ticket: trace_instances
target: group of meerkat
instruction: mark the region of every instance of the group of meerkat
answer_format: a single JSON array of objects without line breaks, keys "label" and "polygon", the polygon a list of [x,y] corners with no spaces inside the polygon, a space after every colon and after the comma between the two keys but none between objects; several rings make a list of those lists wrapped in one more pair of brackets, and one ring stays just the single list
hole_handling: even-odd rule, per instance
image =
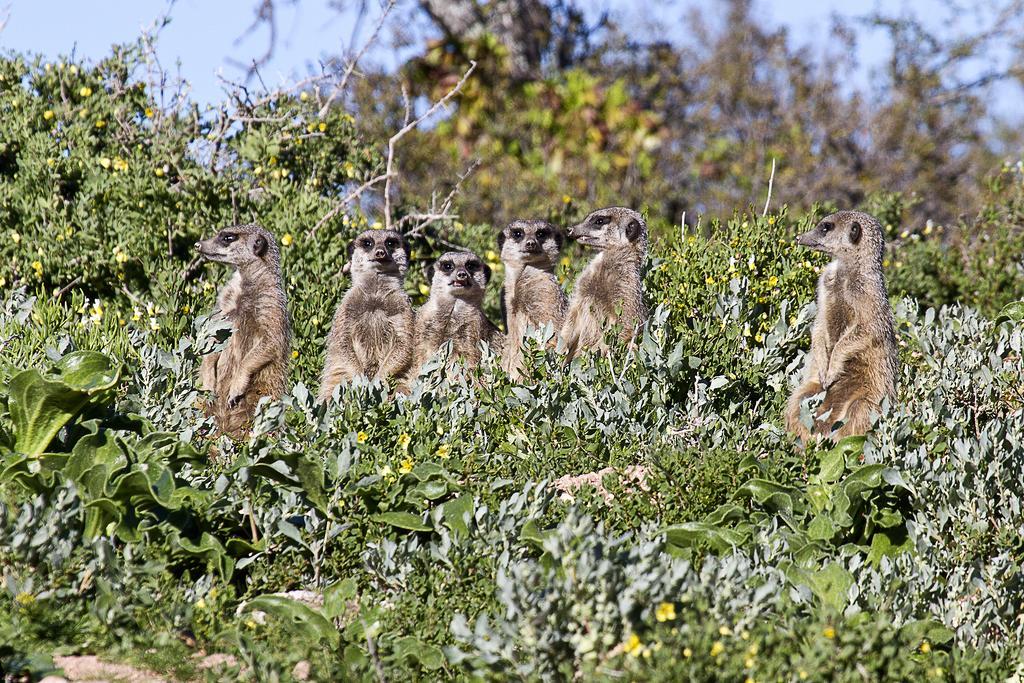
[{"label": "group of meerkat", "polygon": [[[616,324],[623,342],[631,342],[647,321],[641,279],[648,248],[647,224],[639,213],[621,206],[596,210],[568,231],[568,237],[598,251],[576,280],[571,296],[565,294],[555,274],[565,236],[557,227],[539,220],[514,220],[497,238],[505,274],[501,304],[506,332],[502,333],[485,315],[481,305],[492,273],[484,261],[470,251],[450,251],[440,256],[429,269],[430,297],[417,311],[403,288],[409,261],[409,247],[400,232],[367,229],[348,245],[348,260],[342,271],[350,275],[353,283],[338,304],[329,334],[318,399],[328,401],[338,385],[358,377],[395,379],[400,387],[417,375],[424,364],[445,344],[451,343],[451,357],[474,367],[482,358],[482,342],[501,355],[501,365],[513,378],[520,373],[523,341],[530,330],[550,325],[556,334],[552,343],[571,358],[588,349],[606,351],[605,332]],[[865,432],[884,398],[894,396],[898,366],[893,317],[882,271],[884,236],[879,222],[865,213],[845,211],[828,216],[797,240],[798,244],[830,254],[832,261],[822,270],[817,289],[818,307],[802,382],[790,396],[786,414],[787,429],[806,441],[815,435],[841,437]],[[195,245],[204,258],[234,266],[235,273],[217,296],[217,313],[231,322],[234,330],[222,351],[204,356],[200,372],[201,387],[214,395],[208,406],[222,433],[243,435],[260,397],[280,398],[285,392],[290,343],[290,328],[280,268],[280,253],[273,235],[255,224],[228,227]],[[811,415],[810,429],[800,417],[806,399],[824,393],[824,398]]]},{"label": "group of meerkat", "polygon": [[[445,343],[451,345],[450,363],[460,359],[468,368],[479,365],[485,344],[501,357],[502,367],[513,377],[519,376],[523,342],[530,330],[550,325],[555,333],[553,344],[571,358],[588,349],[607,350],[604,339],[606,329],[618,324],[621,338],[630,343],[646,322],[641,275],[647,252],[647,225],[640,213],[622,206],[594,211],[567,232],[569,237],[598,252],[579,276],[571,296],[565,294],[555,274],[565,237],[560,229],[542,220],[515,220],[497,237],[505,273],[502,309],[506,332],[502,333],[485,315],[482,304],[492,269],[473,252],[451,251],[443,254],[429,267],[430,296],[417,311],[403,285],[409,262],[409,247],[401,234],[391,230],[365,230],[348,245],[348,259],[343,269],[353,281],[337,306],[328,338],[318,400],[329,401],[338,385],[361,376],[373,379],[395,379],[403,390]],[[208,407],[223,433],[243,434],[260,397],[278,398],[284,393],[290,344],[290,331],[280,265],[280,253],[272,234],[255,224],[228,227],[195,245],[205,259],[233,265],[236,272],[218,294],[216,313],[231,322],[234,329],[223,350],[204,357],[200,373],[201,387],[214,393]]]}]

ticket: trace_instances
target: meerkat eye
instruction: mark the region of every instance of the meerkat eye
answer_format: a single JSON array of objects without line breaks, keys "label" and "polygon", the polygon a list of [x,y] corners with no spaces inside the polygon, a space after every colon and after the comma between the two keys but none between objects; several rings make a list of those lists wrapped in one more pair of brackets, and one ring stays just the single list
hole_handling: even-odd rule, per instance
[{"label": "meerkat eye", "polygon": [[515,229],[511,231],[511,235],[514,240],[518,241],[522,239],[525,233],[520,229]]},{"label": "meerkat eye", "polygon": [[611,220],[608,216],[595,216],[592,222],[599,226],[603,226],[609,224]]},{"label": "meerkat eye", "polygon": [[440,264],[440,268],[442,272],[446,273],[450,273],[453,269],[453,265],[450,261],[445,261]]},{"label": "meerkat eye", "polygon": [[393,250],[398,247],[398,239],[390,238],[385,241],[385,245],[389,250]]},{"label": "meerkat eye", "polygon": [[233,233],[222,233],[219,238],[219,241],[224,244],[228,245],[237,240],[238,236]]},{"label": "meerkat eye", "polygon": [[827,233],[834,228],[833,223],[829,222],[823,222],[820,227],[820,231],[823,235]]},{"label": "meerkat eye", "polygon": [[541,229],[536,232],[536,236],[539,241],[545,241],[549,236],[549,231]]},{"label": "meerkat eye", "polygon": [[369,249],[374,246],[373,239],[365,238],[360,241],[360,246],[365,249]]},{"label": "meerkat eye", "polygon": [[477,261],[468,261],[465,267],[469,272],[473,273],[477,272],[480,268],[480,263]]}]

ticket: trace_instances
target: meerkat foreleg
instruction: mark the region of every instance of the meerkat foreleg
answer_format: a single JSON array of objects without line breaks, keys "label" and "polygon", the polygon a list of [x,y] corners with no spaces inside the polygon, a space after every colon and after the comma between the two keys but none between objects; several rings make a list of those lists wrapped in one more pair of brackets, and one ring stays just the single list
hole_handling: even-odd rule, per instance
[{"label": "meerkat foreleg", "polygon": [[217,364],[222,352],[213,352],[203,357],[199,372],[200,388],[205,391],[215,391],[217,382]]},{"label": "meerkat foreleg", "polygon": [[252,349],[244,358],[232,379],[228,389],[228,408],[234,408],[239,405],[244,397],[254,375],[273,360],[273,350],[260,339],[257,339]]},{"label": "meerkat foreleg", "polygon": [[854,355],[865,349],[870,342],[870,337],[866,335],[854,325],[846,329],[833,348],[829,357],[823,385],[826,389],[832,387],[842,374],[847,361]]}]

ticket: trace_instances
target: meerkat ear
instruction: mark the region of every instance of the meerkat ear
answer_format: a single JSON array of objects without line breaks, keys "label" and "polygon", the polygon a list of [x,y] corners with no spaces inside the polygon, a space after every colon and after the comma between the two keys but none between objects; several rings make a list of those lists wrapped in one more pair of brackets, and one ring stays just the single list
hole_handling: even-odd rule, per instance
[{"label": "meerkat ear", "polygon": [[851,226],[849,234],[850,242],[855,245],[859,243],[862,235],[862,228],[859,222],[854,221]]},{"label": "meerkat ear", "polygon": [[411,257],[411,253],[410,246],[403,236],[401,240],[401,245],[402,249],[405,253],[407,265],[410,261]]},{"label": "meerkat ear", "polygon": [[265,255],[268,249],[268,240],[262,235],[257,235],[253,243],[253,252],[257,257],[261,257]]},{"label": "meerkat ear", "polygon": [[492,275],[492,271],[489,265],[483,262],[483,270],[485,277],[485,286],[490,280]]},{"label": "meerkat ear", "polygon": [[637,240],[641,232],[640,222],[635,219],[631,219],[627,225],[625,233],[628,240],[632,242]]},{"label": "meerkat ear", "polygon": [[556,227],[553,231],[553,235],[557,246],[560,250],[564,244],[565,240],[565,236],[562,230]]},{"label": "meerkat ear", "polygon": [[353,240],[348,243],[346,250],[349,261],[352,259],[356,246],[356,240]]},{"label": "meerkat ear", "polygon": [[497,244],[499,248],[499,253],[503,248],[506,239],[505,233],[503,229],[497,236]]}]

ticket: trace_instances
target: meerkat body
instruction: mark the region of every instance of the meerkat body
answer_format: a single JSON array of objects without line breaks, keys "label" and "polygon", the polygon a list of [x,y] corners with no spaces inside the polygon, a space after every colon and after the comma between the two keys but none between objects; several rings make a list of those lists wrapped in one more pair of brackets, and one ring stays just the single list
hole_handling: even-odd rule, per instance
[{"label": "meerkat body", "polygon": [[[893,316],[882,271],[884,240],[881,227],[875,219],[864,213],[844,211],[825,218],[812,230],[798,238],[798,244],[829,253],[833,258],[820,275],[817,290],[817,313],[812,329],[811,347],[805,366],[803,381],[790,398],[787,413],[787,426],[790,431],[806,440],[813,434],[828,435],[834,422],[845,419],[845,424],[833,434],[836,438],[863,433],[870,427],[871,413],[877,411],[883,398],[894,396],[898,362]],[[823,391],[826,397],[815,415],[815,426],[810,432],[800,421],[800,401]]]},{"label": "meerkat body", "polygon": [[416,371],[445,343],[452,342],[451,362],[461,358],[469,368],[478,366],[482,357],[480,342],[485,342],[494,349],[500,349],[505,339],[482,311],[482,303],[491,270],[476,255],[469,252],[447,252],[437,259],[431,270],[431,294],[427,302],[416,313],[416,349],[414,367]]},{"label": "meerkat body", "polygon": [[221,230],[215,237],[195,243],[196,247],[205,259],[235,265],[236,272],[217,295],[217,313],[232,323],[233,329],[224,350],[204,356],[200,372],[201,387],[214,393],[214,399],[208,407],[222,432],[234,436],[243,434],[261,397],[279,398],[285,392],[290,344],[290,328],[280,270],[280,253],[272,234],[256,225],[238,225]]},{"label": "meerkat body", "polygon": [[647,226],[640,214],[625,207],[611,207],[592,212],[579,224],[570,229],[568,237],[599,250],[578,278],[569,301],[561,332],[561,343],[570,358],[589,348],[607,349],[603,335],[610,326],[617,323],[621,326],[620,338],[628,344],[638,333],[648,317],[643,297],[641,272],[647,251]]},{"label": "meerkat body", "polygon": [[327,342],[325,364],[318,396],[321,401],[329,399],[337,385],[361,375],[370,378],[384,378],[402,376],[408,369],[412,360],[414,321],[411,300],[402,287],[408,263],[408,249],[401,235],[395,231],[369,230],[362,233],[348,246],[349,262],[344,269],[352,275],[353,284],[337,307]]},{"label": "meerkat body", "polygon": [[548,324],[553,325],[555,336],[559,333],[566,311],[568,300],[555,275],[560,250],[564,240],[560,231],[545,221],[515,220],[499,234],[499,246],[505,274],[502,302],[502,312],[506,327],[506,342],[502,362],[503,368],[512,376],[518,375],[522,352],[522,342],[529,328],[538,328]]}]

